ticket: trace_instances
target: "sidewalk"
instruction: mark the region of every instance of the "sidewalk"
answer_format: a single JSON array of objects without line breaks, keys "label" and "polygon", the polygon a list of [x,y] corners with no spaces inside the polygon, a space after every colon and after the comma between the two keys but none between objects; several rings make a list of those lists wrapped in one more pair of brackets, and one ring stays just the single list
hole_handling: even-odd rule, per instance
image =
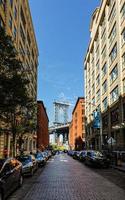
[{"label": "sidewalk", "polygon": [[122,163],[122,166],[120,166],[112,165],[113,168],[123,172],[125,172],[125,163]]}]

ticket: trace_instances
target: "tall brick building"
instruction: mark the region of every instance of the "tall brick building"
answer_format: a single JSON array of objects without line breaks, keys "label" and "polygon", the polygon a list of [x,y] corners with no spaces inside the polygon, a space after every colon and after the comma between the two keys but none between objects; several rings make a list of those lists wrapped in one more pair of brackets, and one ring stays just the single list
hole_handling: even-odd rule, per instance
[{"label": "tall brick building", "polygon": [[48,148],[49,142],[49,134],[48,127],[49,121],[45,106],[44,105],[43,101],[37,101],[37,109],[38,107],[37,116],[37,148],[40,150],[44,150],[47,146]]},{"label": "tall brick building", "polygon": [[[22,66],[23,76],[27,76],[26,77],[29,81],[29,83],[27,89],[28,95],[32,98],[34,102],[36,102],[37,96],[37,80],[38,58],[38,48],[36,38],[32,21],[32,18],[29,5],[29,1],[27,0],[0,0],[0,27],[6,28],[5,29],[6,33],[11,36],[18,54],[18,58],[22,61]],[[11,156],[13,141],[11,131],[7,131],[7,132],[3,130],[3,131],[0,135],[0,157],[3,157],[3,153],[5,146],[8,150],[8,156]],[[26,152],[35,151],[36,149],[36,130],[28,132],[27,132],[23,135],[25,150]],[[0,123],[0,127],[1,129],[2,124],[1,120]]]},{"label": "tall brick building", "polygon": [[72,119],[69,129],[69,145],[71,149],[82,150],[84,148],[85,136],[85,112],[84,103],[84,99],[83,97],[79,97],[77,100],[76,104],[72,113]]}]

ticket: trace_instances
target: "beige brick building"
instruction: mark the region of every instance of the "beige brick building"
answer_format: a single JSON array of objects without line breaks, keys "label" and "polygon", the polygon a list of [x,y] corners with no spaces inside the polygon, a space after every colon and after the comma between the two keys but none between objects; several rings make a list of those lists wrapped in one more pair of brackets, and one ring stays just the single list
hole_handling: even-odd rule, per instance
[{"label": "beige brick building", "polygon": [[[86,121],[86,141],[88,148],[111,148],[111,144],[106,143],[110,137],[115,138],[115,142],[113,145],[112,143],[113,149],[125,149],[125,0],[102,0],[100,7],[96,8],[92,16],[90,28],[90,41],[84,63],[85,71],[85,99],[86,105],[85,109]],[[98,107],[101,111],[101,116],[102,126],[101,130],[93,129],[93,113]]]},{"label": "beige brick building", "polygon": [[[34,31],[28,0],[0,0],[0,26],[5,27],[6,33],[10,35],[10,37],[11,35],[18,53],[19,58],[23,63],[22,72],[25,77],[26,75],[30,82],[28,89],[29,96],[33,98],[35,102],[36,101],[37,93],[37,77],[38,57],[38,49]],[[11,148],[11,144],[10,137],[8,140],[8,133],[4,133],[4,134],[0,136],[0,156],[2,156],[4,146],[9,143],[10,144],[9,151]],[[29,150],[31,151],[33,147],[33,143],[35,148],[35,142],[33,138],[33,137],[32,133],[31,136],[27,138],[28,149],[25,150]]]}]

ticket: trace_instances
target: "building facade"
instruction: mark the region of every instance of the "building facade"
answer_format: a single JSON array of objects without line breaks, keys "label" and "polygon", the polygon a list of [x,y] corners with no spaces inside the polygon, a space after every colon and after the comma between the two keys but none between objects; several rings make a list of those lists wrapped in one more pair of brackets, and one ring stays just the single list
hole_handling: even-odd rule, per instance
[{"label": "building facade", "polygon": [[43,101],[38,101],[37,104],[38,111],[37,114],[37,124],[38,122],[37,127],[37,149],[39,150],[43,150],[47,148],[49,144],[49,131],[48,129],[49,121],[45,106],[44,105]]},{"label": "building facade", "polygon": [[[0,0],[0,26],[5,28],[6,33],[11,36],[17,51],[19,60],[21,60],[23,64],[22,69],[22,75],[27,77],[28,81],[29,79],[29,84],[27,90],[29,97],[33,98],[34,102],[36,101],[37,95],[37,78],[38,56],[38,49],[35,35],[29,5],[28,0]],[[11,142],[11,137],[8,138],[9,135],[10,137],[10,133],[5,133],[4,131],[0,137],[0,156],[4,155],[3,154],[4,149],[5,145],[8,150],[8,154],[9,156],[11,152],[12,140]],[[30,151],[34,149],[36,140],[34,136],[34,133],[36,136],[36,132],[32,133],[26,133],[25,138],[27,141],[28,139],[27,144],[26,151]]]},{"label": "building facade", "polygon": [[81,150],[85,147],[85,110],[84,105],[85,107],[85,102],[83,97],[79,97],[77,101],[73,111],[72,114],[72,119],[69,129],[69,145],[70,149]]},{"label": "building facade", "polygon": [[[125,0],[102,0],[100,7],[96,8],[92,16],[90,28],[90,41],[84,63],[85,71],[85,100],[86,104],[85,108],[86,122],[86,141],[88,148],[99,149],[109,149],[113,148],[115,150],[125,150]],[[100,114],[100,120],[101,124],[99,129],[94,128],[93,123],[93,115],[95,110],[99,110]],[[113,142],[111,144],[111,137]]]}]

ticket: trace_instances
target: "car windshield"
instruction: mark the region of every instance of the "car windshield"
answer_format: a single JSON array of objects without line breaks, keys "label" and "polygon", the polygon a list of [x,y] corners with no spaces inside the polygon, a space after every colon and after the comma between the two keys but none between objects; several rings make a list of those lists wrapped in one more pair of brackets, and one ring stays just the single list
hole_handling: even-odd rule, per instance
[{"label": "car windshield", "polygon": [[16,158],[21,162],[21,163],[26,164],[30,162],[31,162],[31,157],[29,156],[23,156],[21,157]]},{"label": "car windshield", "polygon": [[44,156],[40,153],[36,154],[35,153],[35,158],[40,158]]},{"label": "car windshield", "polygon": [[5,161],[5,159],[0,159],[0,171]]}]

